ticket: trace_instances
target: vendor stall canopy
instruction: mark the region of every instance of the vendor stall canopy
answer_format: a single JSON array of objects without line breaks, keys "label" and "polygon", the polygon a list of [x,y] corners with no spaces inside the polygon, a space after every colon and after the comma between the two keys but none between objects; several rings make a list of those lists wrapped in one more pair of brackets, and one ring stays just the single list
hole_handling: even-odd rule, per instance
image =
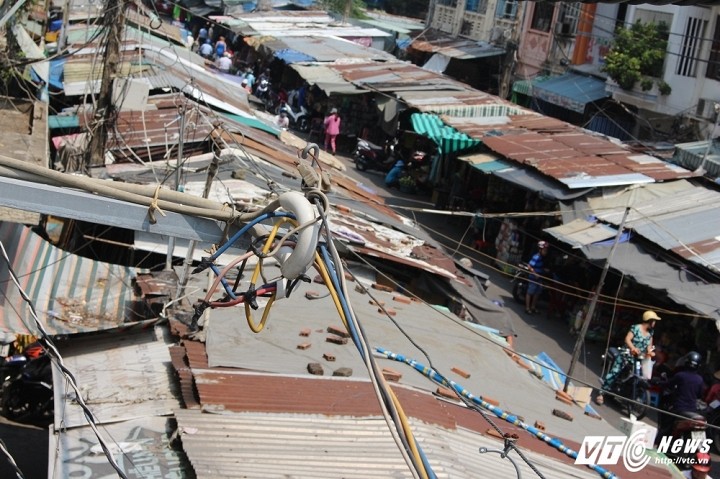
[{"label": "vendor stall canopy", "polygon": [[469,149],[479,144],[481,140],[473,139],[466,134],[460,132],[453,128],[446,125],[437,115],[420,113],[410,115],[414,131],[431,139],[437,144],[439,149],[442,154],[447,154]]}]

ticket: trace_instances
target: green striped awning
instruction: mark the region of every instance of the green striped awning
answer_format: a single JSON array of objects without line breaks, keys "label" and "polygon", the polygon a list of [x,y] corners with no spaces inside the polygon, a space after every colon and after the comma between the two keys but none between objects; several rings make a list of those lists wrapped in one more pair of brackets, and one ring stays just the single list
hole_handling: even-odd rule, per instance
[{"label": "green striped awning", "polygon": [[416,113],[411,115],[411,120],[414,131],[433,140],[437,144],[441,154],[448,154],[464,150],[478,145],[481,141],[470,137],[445,124],[436,114]]}]

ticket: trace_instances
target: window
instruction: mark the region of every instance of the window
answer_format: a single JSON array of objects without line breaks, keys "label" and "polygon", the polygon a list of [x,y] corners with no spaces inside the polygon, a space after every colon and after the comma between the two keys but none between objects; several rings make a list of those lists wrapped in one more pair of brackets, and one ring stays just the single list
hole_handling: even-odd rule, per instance
[{"label": "window", "polygon": [[465,9],[469,12],[473,12],[481,14],[486,14],[487,10],[487,6],[488,0],[467,0]]},{"label": "window", "polygon": [[580,12],[580,3],[561,3],[559,6],[559,12],[557,20],[556,33],[563,35],[573,35],[577,32],[578,20]]},{"label": "window", "polygon": [[554,3],[545,2],[537,3],[537,1],[534,5],[530,29],[546,32],[549,32],[554,11]]},{"label": "window", "polygon": [[716,19],[716,24],[709,58],[706,73],[706,77],[711,79],[720,80],[720,14]]},{"label": "window", "polygon": [[438,0],[437,4],[438,3],[440,5],[452,7],[454,8],[457,7],[457,1],[455,0]]},{"label": "window", "polygon": [[697,73],[698,58],[697,58],[705,32],[708,23],[700,18],[688,17],[682,42],[679,60],[677,64],[676,73],[679,75],[689,77],[695,77]]},{"label": "window", "polygon": [[500,18],[509,19],[515,19],[517,15],[518,4],[517,0],[498,0],[496,11],[496,17]]}]

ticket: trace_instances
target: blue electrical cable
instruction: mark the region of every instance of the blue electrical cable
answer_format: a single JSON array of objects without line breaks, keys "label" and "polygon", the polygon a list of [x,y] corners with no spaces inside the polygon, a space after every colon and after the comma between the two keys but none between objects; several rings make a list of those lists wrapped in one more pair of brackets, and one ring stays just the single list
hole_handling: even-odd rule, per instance
[{"label": "blue electrical cable", "polygon": [[[237,232],[227,241],[212,255],[208,258],[203,259],[203,263],[210,263],[209,266],[217,277],[221,272],[213,262],[228,249],[242,236],[251,228],[255,225],[269,218],[284,217],[295,219],[294,214],[283,212],[269,212],[261,215],[249,222]],[[237,299],[236,295],[232,292],[232,288],[223,277],[220,281],[226,293],[233,299]]]},{"label": "blue electrical cable", "polygon": [[[408,359],[399,354],[393,353],[382,348],[375,348],[375,351],[389,359],[406,363],[438,384],[452,388],[458,394],[470,400],[474,403],[492,412],[499,418],[524,429],[535,436],[573,459],[577,459],[577,452],[564,445],[559,439],[551,437],[536,428],[525,423],[516,416],[508,413],[497,407],[472,394],[455,382],[447,379],[433,369],[423,365],[414,360]],[[586,466],[598,473],[602,477],[606,479],[620,479],[615,474],[600,466],[594,464],[590,464]]]}]

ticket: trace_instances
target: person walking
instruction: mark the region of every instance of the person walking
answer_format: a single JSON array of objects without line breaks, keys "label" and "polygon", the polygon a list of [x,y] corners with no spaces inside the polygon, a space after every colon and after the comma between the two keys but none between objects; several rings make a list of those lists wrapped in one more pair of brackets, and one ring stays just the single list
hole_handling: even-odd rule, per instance
[{"label": "person walking", "polygon": [[[643,313],[642,319],[642,323],[631,326],[624,340],[624,344],[629,350],[633,356],[646,356],[653,357],[655,354],[653,350],[653,335],[656,322],[662,319],[653,311],[648,310]],[[627,358],[625,355],[619,354],[615,359],[603,381],[602,390],[610,390],[618,376],[624,368]],[[601,406],[604,402],[604,397],[602,391],[597,396],[595,402]]]},{"label": "person walking", "polygon": [[526,313],[531,314],[535,314],[538,312],[536,308],[539,297],[543,289],[541,277],[547,275],[547,271],[544,262],[550,245],[545,241],[539,241],[537,245],[539,251],[532,257],[528,263],[530,273],[528,276],[528,285],[525,299]]},{"label": "person walking", "polygon": [[336,153],[336,138],[340,131],[341,120],[339,116],[336,108],[332,108],[329,115],[324,120],[325,141],[324,144],[326,151],[331,151],[334,156]]}]

